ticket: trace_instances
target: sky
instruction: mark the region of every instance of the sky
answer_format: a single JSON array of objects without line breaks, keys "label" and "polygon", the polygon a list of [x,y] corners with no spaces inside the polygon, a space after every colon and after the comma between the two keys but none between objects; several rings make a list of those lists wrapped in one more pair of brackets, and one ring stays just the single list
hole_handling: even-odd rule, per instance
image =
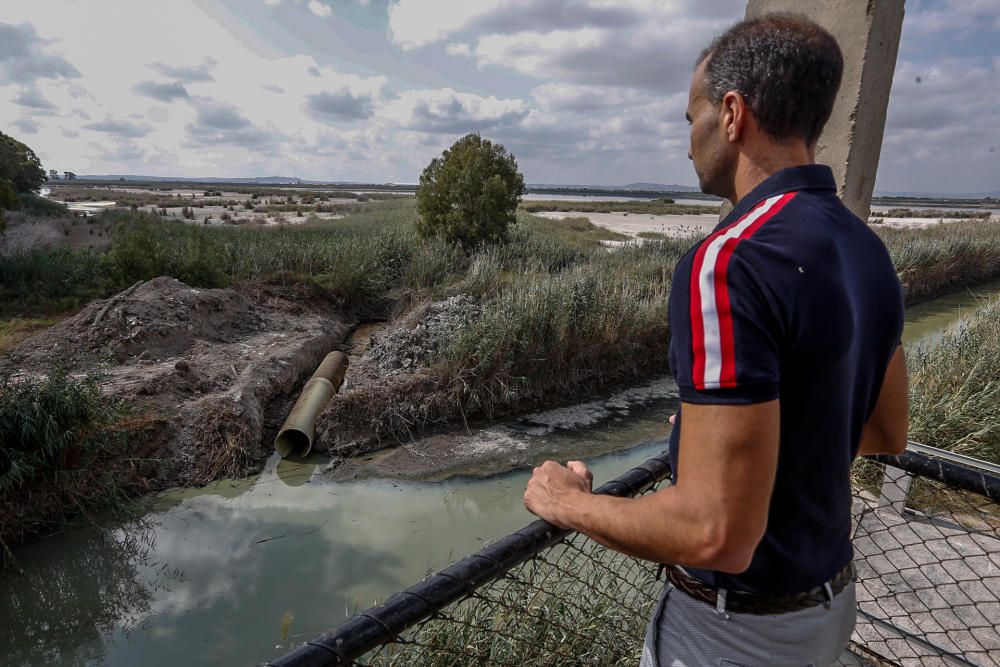
[{"label": "sky", "polygon": [[[516,157],[528,183],[620,185],[635,182],[697,185],[687,153],[688,129],[684,114],[694,59],[710,39],[743,16],[745,0],[325,0],[5,0],[0,27],[0,129],[32,146],[47,168],[79,173],[206,177],[288,176],[334,181],[415,183],[426,164],[464,134],[475,131],[502,144]],[[1000,190],[1000,0],[908,0],[876,187],[880,191],[970,193]]]}]

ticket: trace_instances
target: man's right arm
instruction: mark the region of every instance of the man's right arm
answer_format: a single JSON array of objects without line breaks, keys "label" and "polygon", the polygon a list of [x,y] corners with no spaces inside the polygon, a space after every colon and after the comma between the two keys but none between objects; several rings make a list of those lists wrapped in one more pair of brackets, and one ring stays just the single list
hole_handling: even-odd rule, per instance
[{"label": "man's right arm", "polygon": [[888,365],[877,402],[873,412],[863,427],[858,455],[886,454],[899,455],[906,449],[908,426],[908,390],[906,366],[902,344],[897,348]]}]

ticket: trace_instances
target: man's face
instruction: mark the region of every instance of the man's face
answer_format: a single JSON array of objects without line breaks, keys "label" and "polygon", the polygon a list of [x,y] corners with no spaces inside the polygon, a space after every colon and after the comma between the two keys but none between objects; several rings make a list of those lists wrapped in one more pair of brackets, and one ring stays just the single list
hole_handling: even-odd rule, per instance
[{"label": "man's face", "polygon": [[736,159],[735,150],[727,140],[721,117],[721,105],[713,104],[705,94],[705,61],[703,61],[693,73],[686,116],[690,126],[690,146],[688,154],[699,180],[700,189],[705,193],[728,198],[733,197]]}]

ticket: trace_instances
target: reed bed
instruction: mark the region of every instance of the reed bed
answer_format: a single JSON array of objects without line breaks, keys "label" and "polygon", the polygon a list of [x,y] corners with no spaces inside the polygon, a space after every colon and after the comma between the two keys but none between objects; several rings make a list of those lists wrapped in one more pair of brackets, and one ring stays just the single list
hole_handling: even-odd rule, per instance
[{"label": "reed bed", "polygon": [[937,341],[916,346],[908,351],[910,390],[910,421],[911,439],[928,445],[951,450],[1000,464],[1000,299],[982,306],[956,328],[948,331]]},{"label": "reed bed", "polygon": [[964,221],[935,225],[921,229],[898,229],[879,227],[877,232],[887,247],[904,287],[904,293],[908,305],[952,291],[1000,277],[1000,220]]},{"label": "reed bed", "polygon": [[102,396],[99,378],[93,375],[78,380],[57,367],[42,379],[14,378],[8,369],[0,370],[0,571],[4,561],[3,548],[16,544],[25,536],[49,530],[70,516],[123,501],[127,486],[136,479],[122,473],[129,466],[126,434],[132,427],[121,404]]}]

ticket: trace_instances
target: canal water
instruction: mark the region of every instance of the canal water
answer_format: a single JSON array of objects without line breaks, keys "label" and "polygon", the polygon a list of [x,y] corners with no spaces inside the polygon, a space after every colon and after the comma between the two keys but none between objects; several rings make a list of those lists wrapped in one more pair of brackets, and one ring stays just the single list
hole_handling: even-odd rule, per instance
[{"label": "canal water", "polygon": [[[482,479],[462,478],[430,484],[381,481],[329,483],[316,474],[324,458],[301,464],[270,460],[261,475],[245,480],[227,480],[199,489],[180,489],[158,495],[141,521],[71,530],[15,551],[24,574],[5,574],[0,583],[0,665],[253,665],[284,653],[287,648],[336,625],[353,611],[361,610],[534,519],[520,502],[528,473],[524,470]],[[668,431],[666,419],[676,406],[667,398],[585,428],[540,434],[563,452],[607,450],[607,442],[619,443],[624,451],[590,460],[598,485],[663,450]],[[1000,282],[945,297],[907,311],[906,344],[937,334],[987,299],[1000,297]]]}]

